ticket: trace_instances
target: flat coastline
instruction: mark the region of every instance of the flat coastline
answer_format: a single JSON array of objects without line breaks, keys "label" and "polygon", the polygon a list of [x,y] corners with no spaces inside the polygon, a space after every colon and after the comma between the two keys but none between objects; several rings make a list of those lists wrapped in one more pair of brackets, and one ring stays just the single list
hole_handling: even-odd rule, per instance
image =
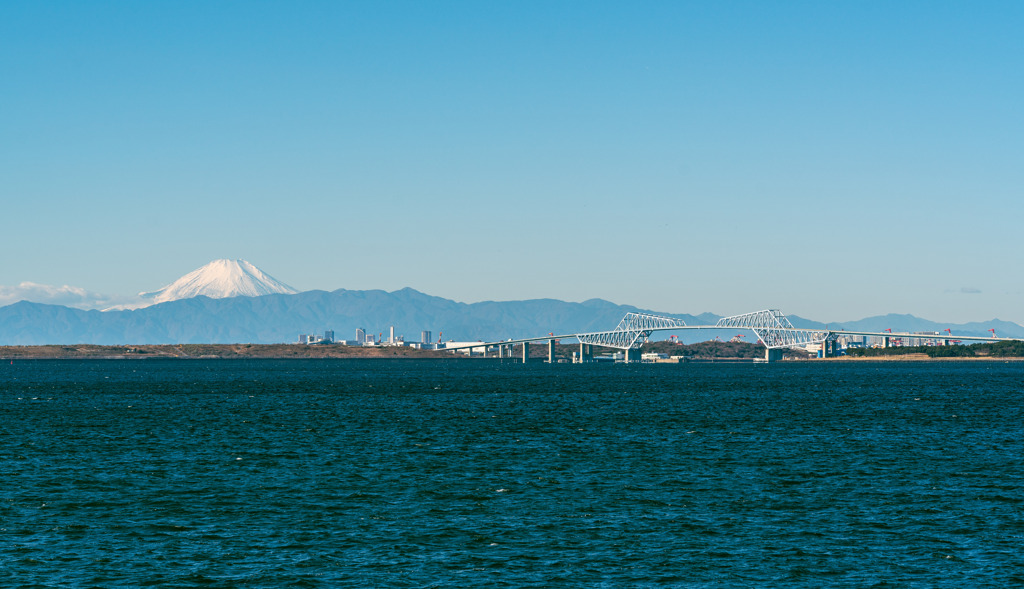
[{"label": "flat coastline", "polygon": [[0,360],[32,359],[236,359],[251,358],[255,359],[322,358],[449,358],[463,357],[441,350],[420,350],[408,347],[370,346],[363,347],[334,345],[258,344],[185,344],[163,345],[111,346],[78,344],[68,345],[0,346]]},{"label": "flat coastline", "polygon": [[[1024,361],[1023,357],[1001,356],[975,356],[959,357],[955,356],[947,357],[931,357],[926,354],[919,354],[890,355],[886,356],[840,356],[823,359],[832,362],[871,362],[873,361],[894,362],[1016,362]],[[817,358],[813,360],[823,360]]]},{"label": "flat coastline", "polygon": [[[112,346],[84,344],[62,345],[0,346],[0,359],[5,361],[33,359],[250,359],[315,359],[319,358],[382,359],[470,359],[462,354],[455,354],[445,350],[421,350],[409,347],[367,346],[272,344],[184,344],[162,345]],[[1023,362],[1024,358],[983,356],[967,357],[931,357],[923,354],[860,357],[844,356],[823,359],[817,358],[786,358],[785,362]],[[752,358],[708,357],[694,356],[687,361],[707,362],[752,361]],[[530,355],[538,360],[546,359],[537,354]]]}]

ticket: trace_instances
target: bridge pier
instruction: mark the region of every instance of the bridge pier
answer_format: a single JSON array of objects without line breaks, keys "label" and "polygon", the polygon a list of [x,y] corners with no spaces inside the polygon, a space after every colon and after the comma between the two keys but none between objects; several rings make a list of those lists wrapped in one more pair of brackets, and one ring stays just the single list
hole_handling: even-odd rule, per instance
[{"label": "bridge pier", "polygon": [[765,359],[766,363],[781,361],[783,357],[783,350],[776,348],[766,348]]},{"label": "bridge pier", "polygon": [[530,343],[528,342],[523,342],[522,347],[523,352],[522,359],[522,363],[526,364],[529,360],[529,356],[530,352],[529,353]]},{"label": "bridge pier", "polygon": [[624,350],[624,362],[629,363],[637,363],[641,361],[641,353],[639,349],[628,348]]},{"label": "bridge pier", "polygon": [[587,363],[592,362],[593,356],[592,345],[588,344],[580,343],[579,346],[578,362],[583,363]]},{"label": "bridge pier", "polygon": [[548,363],[556,363],[555,356],[555,341],[556,340],[552,339],[548,341]]}]

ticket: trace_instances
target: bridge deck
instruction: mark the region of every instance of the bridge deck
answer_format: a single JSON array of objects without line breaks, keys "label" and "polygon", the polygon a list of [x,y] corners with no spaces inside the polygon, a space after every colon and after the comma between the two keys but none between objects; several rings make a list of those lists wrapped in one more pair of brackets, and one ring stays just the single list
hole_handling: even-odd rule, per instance
[{"label": "bridge deck", "polygon": [[[1024,341],[1020,338],[1009,338],[974,336],[944,335],[931,335],[897,332],[881,332],[794,328],[784,330],[795,333],[810,334],[826,333],[836,336],[854,336],[887,337],[891,339],[909,338],[922,339],[954,340],[978,342]],[[598,336],[616,333],[612,331],[595,332],[572,334],[553,335],[469,344],[454,347],[442,348],[449,350],[472,349],[505,345],[514,345],[542,341],[573,339],[590,336]],[[651,328],[644,331],[662,331],[726,330],[748,329],[729,326],[707,325],[699,326],[679,326],[659,328]]]}]

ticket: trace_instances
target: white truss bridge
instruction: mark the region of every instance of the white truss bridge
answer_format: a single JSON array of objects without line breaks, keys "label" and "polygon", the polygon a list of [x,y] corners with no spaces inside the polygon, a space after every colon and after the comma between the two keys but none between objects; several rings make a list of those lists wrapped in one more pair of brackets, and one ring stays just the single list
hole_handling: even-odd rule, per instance
[{"label": "white truss bridge", "polygon": [[769,361],[780,359],[782,350],[789,348],[805,348],[809,345],[821,344],[826,351],[841,336],[867,336],[885,338],[918,338],[965,341],[1012,341],[1018,338],[981,337],[973,336],[928,336],[920,334],[796,328],[780,310],[768,309],[755,312],[721,318],[713,325],[688,325],[681,319],[644,313],[627,313],[613,330],[584,333],[575,333],[469,344],[445,349],[482,349],[497,348],[500,357],[507,348],[511,357],[511,346],[522,345],[524,361],[529,356],[529,343],[548,341],[553,360],[553,347],[556,340],[576,339],[581,346],[581,358],[585,346],[599,346],[624,350],[628,361],[632,353],[637,350],[657,331],[744,329],[752,331],[767,350],[765,359]]}]

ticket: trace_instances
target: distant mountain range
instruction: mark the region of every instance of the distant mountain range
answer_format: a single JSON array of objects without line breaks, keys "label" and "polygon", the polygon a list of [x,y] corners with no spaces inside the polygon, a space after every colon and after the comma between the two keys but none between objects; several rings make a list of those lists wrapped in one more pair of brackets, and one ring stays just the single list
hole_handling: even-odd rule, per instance
[{"label": "distant mountain range", "polygon": [[[67,343],[122,344],[219,343],[276,343],[296,341],[298,333],[320,333],[331,328],[339,339],[354,339],[357,327],[374,334],[385,333],[391,325],[409,341],[419,341],[421,331],[432,331],[434,340],[443,334],[444,339],[465,341],[536,336],[540,334],[613,329],[625,313],[639,309],[599,300],[572,303],[549,299],[501,302],[460,303],[407,289],[392,292],[339,290],[214,299],[202,296],[167,302],[136,310],[95,311],[21,301],[0,309],[0,345],[31,345]],[[718,319],[712,315],[701,316],[677,315],[688,322],[701,323]]]},{"label": "distant mountain range", "polygon": [[[141,293],[148,301],[114,310],[84,310],[67,306],[20,301],[0,308],[0,345],[87,344],[278,343],[296,341],[299,333],[318,333],[333,329],[336,339],[354,339],[358,327],[370,334],[386,334],[391,325],[409,341],[419,341],[421,331],[431,331],[433,340],[477,341],[611,330],[627,312],[650,312],[682,319],[689,325],[711,325],[721,317],[713,314],[689,315],[659,313],[597,299],[576,303],[547,299],[519,301],[463,303],[428,295],[408,288],[392,292],[339,290],[298,292],[243,260],[216,260],[154,293]],[[983,323],[941,324],[908,315],[888,315],[841,323],[828,323],[828,328],[880,332],[886,329],[908,332],[952,330],[953,335],[987,336],[992,327],[1003,337],[1024,337],[1024,326],[997,320]],[[679,333],[685,343],[709,339],[723,332]],[[826,324],[790,315],[795,327],[822,328]]]},{"label": "distant mountain range", "polygon": [[[299,333],[318,333],[333,329],[338,339],[354,339],[356,328],[364,328],[369,333],[386,333],[391,325],[409,341],[419,341],[420,331],[432,330],[434,340],[476,341],[605,330],[613,329],[625,313],[644,310],[597,299],[576,303],[547,299],[497,302],[461,303],[406,288],[398,291],[311,291],[294,294],[275,294],[253,297],[240,296],[216,299],[201,296],[167,302],[136,310],[96,311],[22,301],[0,308],[0,345],[76,344],[276,343],[296,341]],[[888,315],[828,326],[833,329],[881,331],[889,327],[896,331],[940,331],[948,327],[958,335],[988,335],[988,328],[995,328],[1000,336],[1024,337],[1024,328],[1014,323],[997,321],[966,324],[940,324],[908,315]],[[664,314],[682,319],[692,325],[714,324],[720,316],[708,313],[697,315]],[[790,319],[796,327],[823,328],[823,324],[791,315]],[[685,342],[711,338],[721,332],[686,333]]]},{"label": "distant mountain range", "polygon": [[1012,322],[995,319],[985,322],[973,322],[958,324],[940,323],[924,319],[908,314],[888,314],[865,318],[860,320],[825,324],[795,316],[788,316],[795,327],[810,328],[828,328],[834,330],[843,330],[881,332],[887,329],[898,332],[943,332],[948,328],[955,340],[955,335],[988,337],[992,335],[989,329],[994,329],[996,334],[1001,337],[1024,338],[1024,327]]}]

